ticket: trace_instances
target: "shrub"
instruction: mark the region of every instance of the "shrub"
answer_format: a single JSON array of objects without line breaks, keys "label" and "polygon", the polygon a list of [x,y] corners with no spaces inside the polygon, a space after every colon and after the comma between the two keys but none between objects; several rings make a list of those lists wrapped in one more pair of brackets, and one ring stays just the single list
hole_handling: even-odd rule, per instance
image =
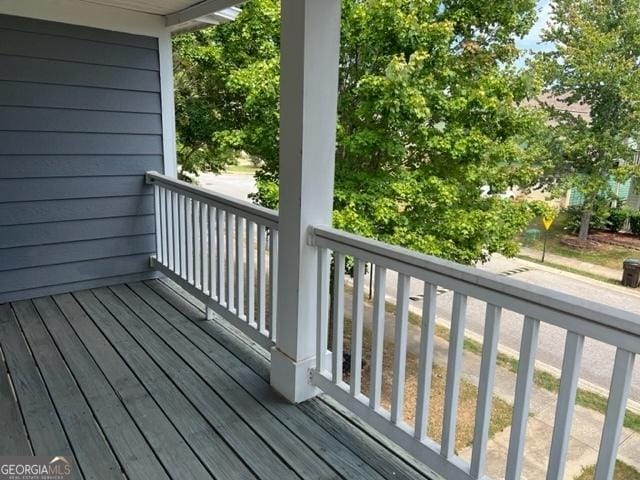
[{"label": "shrub", "polygon": [[630,213],[628,210],[621,208],[614,208],[610,210],[609,215],[607,221],[607,227],[610,231],[615,232],[620,231],[623,227],[626,220],[630,215]]},{"label": "shrub", "polygon": [[631,232],[635,235],[636,235],[640,236],[640,212],[633,212],[629,217],[630,222],[630,226]]},{"label": "shrub", "polygon": [[[566,229],[570,230],[573,233],[577,233],[580,228],[582,213],[582,207],[570,207],[566,209],[567,216]],[[599,229],[607,227],[608,209],[597,207],[592,213],[590,221],[590,228],[594,228]]]}]

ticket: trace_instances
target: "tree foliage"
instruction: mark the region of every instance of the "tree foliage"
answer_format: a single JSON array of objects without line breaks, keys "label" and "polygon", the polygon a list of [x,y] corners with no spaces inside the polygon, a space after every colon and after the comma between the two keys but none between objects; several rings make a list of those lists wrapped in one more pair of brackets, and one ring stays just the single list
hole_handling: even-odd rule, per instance
[{"label": "tree foliage", "polygon": [[[574,186],[584,197],[581,238],[587,239],[589,218],[599,201],[613,197],[609,182],[610,177],[622,182],[639,173],[632,161],[640,138],[640,3],[636,0],[556,0],[553,5],[551,26],[543,33],[543,40],[554,43],[554,51],[539,54],[535,64],[543,76],[548,94],[570,106],[561,108],[556,104],[546,106],[552,120],[547,141],[547,182],[562,192]],[[571,111],[571,105],[588,105],[589,116],[577,115]]]},{"label": "tree foliage", "polygon": [[[532,132],[539,132],[544,123],[542,111],[521,106],[523,100],[536,95],[539,84],[531,73],[517,71],[513,65],[519,54],[513,38],[526,34],[535,19],[535,0],[497,0],[489,4],[472,0],[343,0],[334,215],[335,227],[469,264],[497,251],[512,256],[518,249],[513,237],[529,222],[539,205],[505,199],[498,195],[481,195],[481,188],[488,184],[496,194],[515,184],[524,187],[535,183],[541,174],[534,161],[541,155]],[[203,71],[214,113],[215,130],[208,151],[214,158],[227,159],[240,149],[265,162],[258,175],[258,202],[276,208],[278,196],[278,133],[279,7],[275,0],[251,0],[234,22],[183,37],[176,51]]]},{"label": "tree foliage", "polygon": [[178,160],[183,174],[192,175],[202,171],[219,172],[235,161],[240,150],[269,163],[277,161],[278,149],[279,39],[274,33],[279,31],[279,8],[276,2],[257,0],[248,3],[238,22],[176,36],[173,41],[174,58]]}]

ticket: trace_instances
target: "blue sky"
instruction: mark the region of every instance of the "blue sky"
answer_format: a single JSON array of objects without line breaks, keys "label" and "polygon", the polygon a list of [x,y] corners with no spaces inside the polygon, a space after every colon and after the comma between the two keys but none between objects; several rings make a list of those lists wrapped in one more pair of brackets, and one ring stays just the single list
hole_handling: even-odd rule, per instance
[{"label": "blue sky", "polygon": [[522,49],[529,49],[535,51],[548,51],[551,47],[551,45],[547,43],[540,43],[540,36],[542,31],[545,27],[550,19],[551,9],[550,0],[539,0],[537,5],[538,19],[532,28],[528,35],[516,41],[517,46]]}]

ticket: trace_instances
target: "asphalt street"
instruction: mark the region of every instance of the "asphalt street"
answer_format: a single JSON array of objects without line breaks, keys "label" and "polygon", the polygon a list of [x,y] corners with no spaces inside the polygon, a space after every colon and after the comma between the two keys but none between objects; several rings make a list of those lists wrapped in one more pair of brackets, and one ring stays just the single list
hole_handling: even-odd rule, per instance
[{"label": "asphalt street", "polygon": [[[506,275],[511,278],[566,293],[583,299],[587,299],[639,314],[640,322],[640,292],[625,289],[553,269],[548,269],[525,261],[497,256],[479,268],[493,273]],[[585,342],[580,378],[598,387],[608,391],[615,352],[616,348],[588,338]],[[556,370],[561,370],[566,332],[562,329],[543,322],[541,324],[536,360]],[[522,315],[503,309],[500,333],[500,346],[517,354],[520,344],[523,320]],[[480,336],[483,334],[486,303],[470,298],[467,307],[466,330]],[[440,320],[446,321],[451,318],[451,306],[453,294],[450,290],[439,289],[437,300],[437,315]],[[423,283],[412,279],[411,288],[411,306],[421,311]],[[640,403],[640,362],[636,362],[631,387],[631,399]],[[395,272],[388,272],[386,294],[389,301],[395,300],[397,279]],[[367,274],[365,292],[368,288],[369,282]]]},{"label": "asphalt street", "polygon": [[[611,285],[557,270],[539,266],[526,261],[495,256],[491,261],[478,267],[484,270],[536,285],[554,289],[583,299],[587,299],[636,313],[640,319],[640,292]],[[580,378],[608,391],[615,352],[613,347],[588,339],[585,344]],[[566,332],[561,329],[542,322],[536,360],[557,370],[561,368]],[[203,187],[246,200],[249,194],[255,191],[255,184],[252,175],[232,174],[215,175],[205,174],[200,179],[200,183]],[[522,327],[522,316],[510,311],[503,311],[500,335],[500,344],[502,348],[516,352],[519,350]],[[469,298],[467,310],[467,330],[478,335],[482,335],[484,326],[485,303]],[[440,290],[437,303],[438,318],[446,322],[451,316],[452,291]],[[631,386],[631,399],[640,403],[640,360],[637,360]],[[411,287],[412,307],[419,309],[422,305],[422,282],[412,281]],[[394,272],[388,272],[386,296],[390,299],[395,299],[397,277]]]}]

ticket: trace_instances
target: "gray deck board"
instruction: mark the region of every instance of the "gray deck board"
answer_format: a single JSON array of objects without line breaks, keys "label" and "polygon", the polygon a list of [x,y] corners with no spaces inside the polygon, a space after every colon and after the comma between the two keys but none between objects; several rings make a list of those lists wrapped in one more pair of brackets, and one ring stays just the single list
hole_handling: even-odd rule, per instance
[{"label": "gray deck board", "polygon": [[165,470],[116,393],[112,388],[51,297],[43,297],[33,301],[41,317],[46,319],[46,327],[57,345],[74,377],[84,394],[113,450],[124,469],[126,475],[131,479],[152,480],[168,478]]},{"label": "gray deck board", "polygon": [[[269,374],[267,360],[255,354],[255,350],[247,346],[243,353],[242,345],[232,339],[215,322],[203,321],[204,313],[183,298],[176,296],[174,291],[161,281],[149,281],[146,285],[174,306],[173,312],[164,312],[163,315],[181,329],[213,359],[221,363],[229,374],[262,401],[275,417],[283,419],[292,430],[298,434],[301,441],[308,442],[316,451],[321,451],[327,463],[338,466],[338,470],[349,478],[394,478],[410,480],[423,477],[423,473],[415,469],[388,451],[384,446],[367,440],[368,436],[360,430],[349,428],[349,423],[344,420],[318,400],[312,400],[294,408],[278,400],[268,384]],[[314,404],[318,417],[313,410],[305,409],[307,404]],[[144,294],[137,284],[131,284],[131,288]],[[240,354],[240,360],[230,353]],[[189,318],[185,322],[184,315]],[[229,349],[224,351],[221,346]]]},{"label": "gray deck board", "polygon": [[[7,364],[5,372],[0,356],[0,427],[7,425],[19,442],[14,450],[7,449],[8,437],[0,438],[0,455],[35,451],[44,454],[67,453],[74,454],[86,478],[176,479],[193,478],[283,480],[289,479],[342,480],[427,479],[430,473],[342,410],[321,397],[293,406],[277,395],[269,385],[268,353],[222,322],[205,321],[201,303],[167,280],[150,280],[0,305],[0,341]],[[55,451],[47,451],[43,445],[56,445]],[[88,459],[100,460],[88,468]]]},{"label": "gray deck board", "polygon": [[17,395],[20,399],[20,404],[33,450],[35,455],[59,455],[72,456],[72,451],[45,386],[40,376],[35,362],[25,343],[14,313],[9,304],[0,305],[0,342]]},{"label": "gray deck board", "polygon": [[0,357],[0,433],[0,451],[5,455],[16,455],[23,456],[32,454],[31,448],[22,419],[21,414],[16,403],[4,360]]},{"label": "gray deck board", "polygon": [[[158,320],[158,314],[171,317],[178,314],[154,292],[143,284],[131,284],[131,289],[124,286],[116,287],[112,290],[146,322],[155,322],[154,329],[175,351],[179,351],[184,360],[206,381],[209,386],[216,389],[218,393],[235,413],[257,432],[264,441],[268,443],[284,461],[304,479],[325,479],[336,478],[337,474],[315,454],[313,450],[302,444],[298,438],[279,422],[273,422],[271,413],[234,380],[236,373],[227,363],[222,367],[215,363],[188,339],[193,334],[199,335],[196,326],[186,320],[175,329],[171,319],[164,323]],[[247,445],[249,449],[253,450],[253,446]],[[277,438],[277,442],[272,441]]]},{"label": "gray deck board", "polygon": [[121,477],[121,469],[94,418],[93,414],[77,386],[51,338],[44,327],[38,313],[31,301],[20,301],[13,304],[14,311],[38,366],[39,370],[51,396],[54,406],[63,425],[73,449],[74,456],[86,479],[112,479]]},{"label": "gray deck board", "polygon": [[[93,292],[102,303],[121,324],[106,323],[101,326],[109,337],[116,341],[128,337],[144,342],[144,348],[150,357],[148,361],[152,366],[151,358],[157,363],[152,368],[158,368],[173,382],[171,395],[184,400],[180,414],[186,417],[186,422],[194,422],[197,418],[200,423],[211,430],[212,440],[203,445],[208,451],[203,452],[203,457],[211,460],[211,467],[220,469],[222,467],[230,469],[225,474],[227,478],[237,478],[245,467],[234,452],[240,455],[245,463],[261,478],[273,480],[280,478],[296,478],[288,468],[271,455],[265,455],[269,450],[269,446],[263,443],[248,427],[218,396],[215,391],[210,388],[172,351],[164,344],[160,338],[137,317],[108,289],[99,289]],[[231,446],[232,450],[225,444],[223,439]],[[246,470],[243,475],[252,475]],[[129,356],[131,351],[122,353]]]},{"label": "gray deck board", "polygon": [[[133,417],[137,419],[141,429],[172,478],[209,478],[211,477],[195,455],[185,443],[171,421],[160,408],[149,393],[128,366],[95,325],[92,320],[71,295],[67,294],[55,297],[58,305],[69,321],[74,330],[103,372],[112,386],[116,388],[119,396]],[[125,348],[133,345],[132,341],[130,345],[119,345]],[[137,371],[136,374],[141,375],[145,372]],[[154,379],[161,382],[161,377]]]},{"label": "gray deck board", "polygon": [[[92,292],[85,291],[76,294],[80,303],[88,312],[98,327],[122,357],[134,370],[142,383],[180,432],[185,442],[213,475],[213,471],[223,478],[255,478],[254,474],[241,462],[232,450],[226,447],[225,441],[207,420],[191,403],[191,397],[205,393],[194,389],[184,393],[173,383],[171,379],[137,343],[135,338],[126,331]],[[132,314],[125,309],[118,314],[129,316],[127,320],[132,321]],[[156,352],[158,356],[169,355],[168,348],[160,352]],[[174,366],[169,364],[167,369],[174,370]]]}]

